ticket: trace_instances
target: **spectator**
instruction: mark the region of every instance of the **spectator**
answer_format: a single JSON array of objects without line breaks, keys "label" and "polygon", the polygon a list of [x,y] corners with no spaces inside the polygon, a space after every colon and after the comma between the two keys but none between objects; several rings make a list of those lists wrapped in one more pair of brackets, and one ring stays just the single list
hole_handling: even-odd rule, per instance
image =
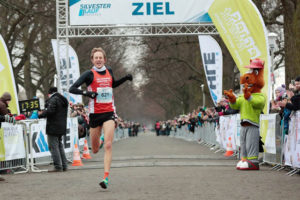
[{"label": "spectator", "polygon": [[4,92],[1,97],[0,100],[0,115],[7,115],[7,114],[11,115],[11,113],[9,109],[8,110],[8,106],[11,100],[11,96],[9,92]]},{"label": "spectator", "polygon": [[[0,115],[0,129],[1,127],[1,122],[4,122],[11,123],[15,124],[15,120],[14,117],[7,115]],[[5,181],[5,180],[0,174],[0,181]]]},{"label": "spectator", "polygon": [[50,87],[48,94],[49,98],[46,102],[45,106],[46,108],[39,116],[40,118],[47,117],[46,129],[46,133],[48,137],[48,142],[49,148],[53,161],[54,165],[54,169],[47,171],[50,172],[59,172],[66,171],[68,167],[67,166],[68,162],[65,155],[64,148],[62,142],[62,136],[66,134],[67,118],[68,108],[69,104],[66,98],[57,92],[57,87]]},{"label": "spectator", "polygon": [[282,96],[282,95],[286,93],[285,85],[283,85],[281,86],[276,88],[275,92],[275,96],[276,96],[275,100],[272,100],[271,103],[271,112],[278,112],[282,110],[282,109],[279,104],[280,100],[281,102]]},{"label": "spectator", "polygon": [[158,121],[157,120],[155,124],[156,136],[159,136],[160,129],[161,127],[160,126],[160,122]]},{"label": "spectator", "polygon": [[292,102],[286,104],[286,108],[292,111],[295,111],[300,110],[300,76],[298,76],[295,80],[295,82],[291,85],[291,89],[294,90],[294,96],[292,96],[290,101]]}]

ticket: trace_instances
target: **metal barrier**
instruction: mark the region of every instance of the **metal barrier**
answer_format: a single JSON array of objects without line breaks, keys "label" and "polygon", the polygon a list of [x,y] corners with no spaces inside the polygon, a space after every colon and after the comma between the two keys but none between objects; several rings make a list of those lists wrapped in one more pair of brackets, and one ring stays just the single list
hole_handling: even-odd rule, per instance
[{"label": "metal barrier", "polygon": [[[16,123],[22,126],[23,140],[25,152],[25,157],[23,158],[10,160],[0,161],[0,170],[13,170],[14,173],[38,172],[49,171],[47,170],[42,170],[37,167],[37,166],[42,165],[48,165],[52,163],[52,160],[51,155],[49,155],[41,157],[34,157],[33,152],[32,135],[33,137],[32,129],[32,125],[36,124],[40,121],[38,120],[21,120],[23,121],[19,121]],[[124,139],[128,138],[128,129],[124,129],[119,128],[115,129],[114,140],[115,142]],[[65,154],[70,163],[71,162],[73,161],[73,151],[70,152]]]},{"label": "metal barrier", "polygon": [[[283,132],[283,125],[279,115],[272,114],[268,115],[261,115],[261,121],[265,117],[271,127],[266,129],[264,134],[271,134],[271,136],[265,136],[265,152],[263,154],[263,161],[261,164],[265,163],[275,165],[272,169],[279,171],[283,169],[291,170],[286,174],[290,176],[300,172],[300,168],[296,167],[297,165],[300,166],[300,152],[296,152],[291,152],[298,155],[297,160],[299,163],[295,165],[295,160],[289,162],[292,163],[287,166],[284,159],[283,161],[286,146],[285,148],[285,143],[287,139]],[[189,132],[187,125],[177,128],[176,133],[173,129],[171,132],[170,137],[174,137],[179,139],[183,139],[187,141],[196,141],[200,144],[207,146],[211,148],[211,150],[218,150],[214,153],[221,151],[225,152],[224,145],[217,141],[217,135],[222,136],[221,132],[219,134],[220,128],[213,122],[206,122],[201,126],[195,128],[195,133]],[[299,146],[297,147],[298,151],[300,150],[300,143],[298,138],[300,138],[300,132],[298,127],[300,127],[300,111],[293,114],[293,120],[290,120],[290,129],[289,134],[293,133],[293,136],[295,141],[291,142]],[[235,137],[239,139],[240,120],[239,117],[236,117],[236,130],[237,128]],[[234,155],[239,155],[238,141],[236,145],[236,151]],[[262,136],[263,127],[262,122],[260,122],[260,132]],[[273,147],[273,152],[268,152],[267,148]],[[292,156],[296,157],[296,156],[290,154],[291,158]],[[231,117],[230,115],[224,117]],[[297,151],[295,146],[294,149]]]}]

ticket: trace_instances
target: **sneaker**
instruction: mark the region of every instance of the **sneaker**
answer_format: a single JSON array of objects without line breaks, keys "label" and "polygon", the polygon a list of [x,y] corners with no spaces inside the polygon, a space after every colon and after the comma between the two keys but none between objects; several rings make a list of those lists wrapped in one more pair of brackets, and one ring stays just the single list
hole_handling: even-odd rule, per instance
[{"label": "sneaker", "polygon": [[99,149],[101,149],[103,147],[104,141],[104,134],[102,134],[100,138],[100,145]]},{"label": "sneaker", "polygon": [[240,168],[242,164],[242,163],[245,161],[241,160],[237,163],[236,168],[236,169],[240,170]]},{"label": "sneaker", "polygon": [[240,163],[240,168],[238,169],[243,170],[259,170],[259,163],[257,162],[252,162],[248,160],[247,159],[244,163],[243,161],[241,165]]},{"label": "sneaker", "polygon": [[104,189],[107,189],[108,183],[108,177],[104,179],[98,184]]},{"label": "sneaker", "polygon": [[5,181],[5,180],[1,175],[0,177],[0,181]]}]

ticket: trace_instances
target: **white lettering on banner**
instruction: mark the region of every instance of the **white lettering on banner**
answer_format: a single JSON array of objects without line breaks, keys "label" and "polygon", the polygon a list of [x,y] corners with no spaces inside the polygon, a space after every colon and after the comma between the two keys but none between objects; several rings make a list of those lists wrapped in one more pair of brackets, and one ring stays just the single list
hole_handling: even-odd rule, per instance
[{"label": "white lettering on banner", "polygon": [[212,82],[215,81],[216,81],[216,70],[210,70],[208,69],[208,65],[213,64],[213,65],[216,64],[215,55],[217,54],[214,52],[212,53],[204,53],[204,58],[205,68],[207,76],[207,79],[209,83],[209,88],[214,89],[216,89],[216,85]]},{"label": "white lettering on banner", "polygon": [[170,10],[170,2],[146,2],[148,3],[140,2],[135,2],[131,4],[133,5],[131,6],[135,7],[133,11],[132,10],[132,15],[174,15],[175,13],[175,12]]},{"label": "white lettering on banner", "polygon": [[239,11],[233,12],[231,8],[226,8],[225,7],[224,12],[220,13],[221,17],[225,19],[228,26],[229,26],[228,31],[233,35],[238,35],[233,39],[236,40],[237,45],[236,48],[240,51],[247,50],[250,55],[251,58],[253,59],[258,57],[261,56],[261,53],[256,45],[255,46],[254,40],[251,36],[249,31],[244,21],[243,20],[241,15]]}]

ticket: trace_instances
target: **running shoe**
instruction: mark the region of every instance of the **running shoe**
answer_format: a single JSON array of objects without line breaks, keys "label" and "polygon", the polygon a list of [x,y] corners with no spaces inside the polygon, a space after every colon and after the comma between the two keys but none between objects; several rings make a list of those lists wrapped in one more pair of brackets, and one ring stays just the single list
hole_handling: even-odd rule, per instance
[{"label": "running shoe", "polygon": [[108,185],[108,177],[104,179],[98,184],[104,189],[107,189]]},{"label": "running shoe", "polygon": [[103,147],[104,141],[104,134],[102,134],[100,138],[100,145],[99,149],[101,149]]}]

